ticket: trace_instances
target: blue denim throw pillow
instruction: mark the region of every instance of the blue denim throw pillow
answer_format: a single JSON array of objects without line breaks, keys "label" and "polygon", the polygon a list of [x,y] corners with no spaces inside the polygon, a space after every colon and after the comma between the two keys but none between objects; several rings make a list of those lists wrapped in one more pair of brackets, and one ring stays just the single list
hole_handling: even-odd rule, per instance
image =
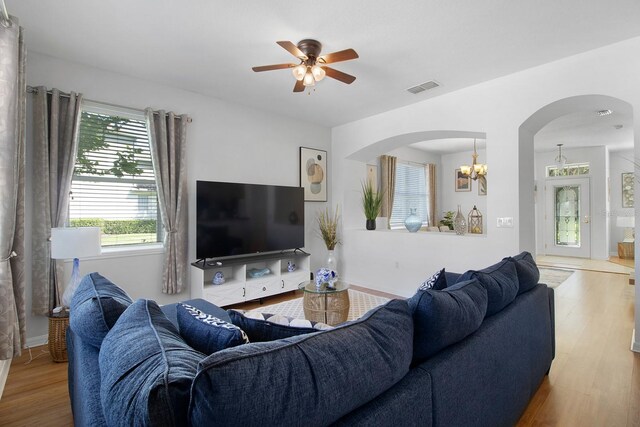
[{"label": "blue denim throw pillow", "polygon": [[370,401],[400,381],[408,372],[412,354],[413,324],[406,300],[393,300],[384,305],[372,310],[361,319],[343,324],[333,329],[269,342],[252,343],[215,353],[203,360],[193,384],[189,412],[191,425],[232,426],[319,426],[330,425],[353,410]]},{"label": "blue denim throw pillow", "polygon": [[510,261],[515,265],[519,283],[518,295],[519,295],[533,288],[538,284],[540,276],[539,270],[532,256],[529,252],[524,251],[518,255],[502,259]]},{"label": "blue denim throw pillow", "polygon": [[443,290],[419,290],[408,302],[414,321],[414,331],[413,362],[417,363],[429,358],[448,346],[460,341],[478,329],[482,323],[487,309],[487,290],[474,278],[473,280],[460,282]]},{"label": "blue denim throw pillow", "polygon": [[251,342],[260,342],[271,341],[320,331],[332,328],[332,327],[323,323],[291,318],[283,316],[263,313],[251,312],[244,312],[236,310],[227,310],[233,324],[245,331]]},{"label": "blue denim throw pillow", "polygon": [[99,349],[104,338],[122,314],[133,302],[126,292],[98,273],[94,272],[85,276],[82,280],[73,296],[70,307],[70,327],[81,337],[83,341]]},{"label": "blue denim throw pillow", "polygon": [[247,343],[249,342],[247,335],[242,329],[235,325],[212,315],[207,314],[190,305],[182,303],[177,305],[177,321],[180,333],[183,339],[193,348],[207,355],[212,354],[223,349]]},{"label": "blue denim throw pillow", "polygon": [[519,288],[519,282],[515,264],[507,260],[503,261],[479,271],[470,270],[461,275],[457,282],[470,280],[476,278],[487,291],[488,302],[486,318],[499,312],[512,302],[516,298]]},{"label": "blue denim throw pillow", "polygon": [[196,374],[198,363],[206,356],[187,345],[180,336],[177,330],[154,301],[140,299],[127,309],[104,339],[99,355],[99,366],[101,378],[100,394],[104,416],[108,425],[129,426],[140,426],[144,425],[163,426],[187,425],[187,412],[192,382]]}]

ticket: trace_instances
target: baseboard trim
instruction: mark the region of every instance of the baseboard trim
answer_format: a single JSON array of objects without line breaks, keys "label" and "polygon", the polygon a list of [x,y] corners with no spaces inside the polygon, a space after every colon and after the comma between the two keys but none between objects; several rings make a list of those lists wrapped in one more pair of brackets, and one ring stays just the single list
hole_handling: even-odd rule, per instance
[{"label": "baseboard trim", "polygon": [[631,344],[631,349],[632,351],[640,353],[640,342],[635,340],[636,335],[635,328],[632,333]]},{"label": "baseboard trim", "polygon": [[37,336],[29,338],[27,338],[26,343],[26,347],[29,348],[43,345],[47,343],[48,341],[48,335],[40,335],[42,336]]},{"label": "baseboard trim", "polygon": [[11,359],[7,360],[0,360],[0,399],[1,399],[8,375],[10,366],[11,364]]}]

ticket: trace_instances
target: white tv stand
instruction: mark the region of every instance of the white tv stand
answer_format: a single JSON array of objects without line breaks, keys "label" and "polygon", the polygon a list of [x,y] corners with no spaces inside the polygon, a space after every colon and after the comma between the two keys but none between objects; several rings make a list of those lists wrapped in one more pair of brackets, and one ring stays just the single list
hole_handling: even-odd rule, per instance
[{"label": "white tv stand", "polygon": [[[255,255],[226,259],[207,259],[206,264],[202,261],[191,263],[191,298],[202,298],[220,307],[261,298],[298,289],[299,283],[310,279],[310,255],[299,251],[286,251],[288,252]],[[269,268],[272,273],[259,277],[250,277],[248,271],[253,268],[258,269]],[[217,271],[222,271],[225,278],[225,283],[220,285],[213,285],[212,280]],[[292,272],[287,271],[287,265],[289,261],[296,264],[296,270]]]}]

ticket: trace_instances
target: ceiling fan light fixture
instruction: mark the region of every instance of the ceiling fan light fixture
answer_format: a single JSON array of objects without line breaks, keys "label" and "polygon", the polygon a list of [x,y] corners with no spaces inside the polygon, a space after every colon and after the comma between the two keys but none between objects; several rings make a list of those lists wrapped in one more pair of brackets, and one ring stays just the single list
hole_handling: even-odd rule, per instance
[{"label": "ceiling fan light fixture", "polygon": [[311,69],[312,75],[316,82],[318,82],[322,80],[326,75],[326,73],[324,69],[317,65],[314,65]]},{"label": "ceiling fan light fixture", "polygon": [[304,86],[308,87],[310,86],[314,86],[315,84],[315,80],[311,70],[308,70],[304,76],[303,81]]},{"label": "ceiling fan light fixture", "polygon": [[299,81],[302,81],[307,71],[307,67],[303,64],[299,64],[292,69],[293,76]]}]

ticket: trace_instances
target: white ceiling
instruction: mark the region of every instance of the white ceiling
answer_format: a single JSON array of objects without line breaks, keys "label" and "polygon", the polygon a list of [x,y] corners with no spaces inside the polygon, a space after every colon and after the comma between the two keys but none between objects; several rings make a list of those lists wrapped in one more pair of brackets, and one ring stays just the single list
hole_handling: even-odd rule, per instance
[{"label": "white ceiling", "polygon": [[[5,0],[10,13],[18,17],[25,30],[28,49],[96,67],[146,79],[327,126],[334,126],[409,104],[571,55],[640,35],[640,0],[562,0],[523,1],[503,0],[460,1],[410,0],[395,2],[384,0],[326,0],[322,1],[250,0],[225,1],[219,0]],[[292,93],[294,81],[289,69],[253,74],[251,66],[288,62],[294,58],[276,44],[277,40],[289,40],[295,43],[304,38],[314,38],[322,42],[326,53],[352,47],[361,55],[357,60],[335,64],[335,68],[358,77],[351,86],[329,79],[319,82],[314,93]],[[443,86],[415,96],[404,89],[432,79],[437,80]]]},{"label": "white ceiling", "polygon": [[[417,149],[438,154],[449,154],[469,151],[469,152],[473,151],[473,138],[447,138],[443,139],[438,139],[419,142],[410,145],[410,147]],[[476,146],[477,150],[482,150],[486,148],[486,139],[476,139]]]}]

